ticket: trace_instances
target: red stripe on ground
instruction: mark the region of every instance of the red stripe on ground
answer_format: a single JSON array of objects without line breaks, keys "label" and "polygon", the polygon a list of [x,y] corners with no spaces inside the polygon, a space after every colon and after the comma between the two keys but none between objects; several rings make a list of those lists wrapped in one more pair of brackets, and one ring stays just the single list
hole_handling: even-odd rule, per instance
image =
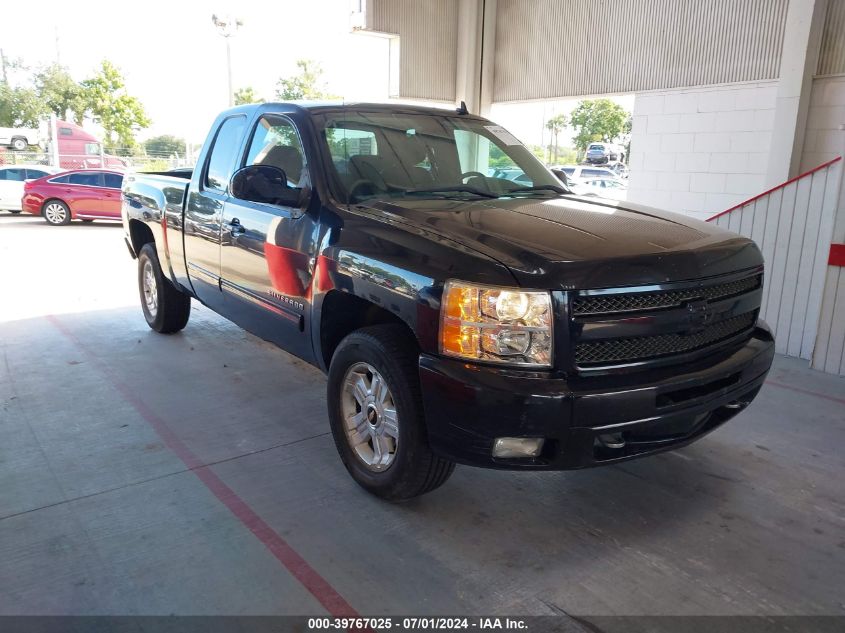
[{"label": "red stripe on ground", "polygon": [[172,451],[229,510],[244,525],[258,538],[273,555],[317,600],[331,615],[338,617],[358,617],[357,612],[326,580],[243,500],[191,451],[177,436],[164,420],[130,390],[126,384],[116,379],[102,360],[92,352],[55,316],[50,315],[46,318],[97,366],[108,381],[153,429],[170,451]]},{"label": "red stripe on ground", "polygon": [[839,244],[835,243],[831,244],[828,264],[831,266],[845,267],[845,244]]},{"label": "red stripe on ground", "polygon": [[836,397],[797,387],[791,385],[770,380],[766,380],[766,384],[769,384],[781,388],[804,394],[831,401],[843,404],[845,404],[845,399]]}]

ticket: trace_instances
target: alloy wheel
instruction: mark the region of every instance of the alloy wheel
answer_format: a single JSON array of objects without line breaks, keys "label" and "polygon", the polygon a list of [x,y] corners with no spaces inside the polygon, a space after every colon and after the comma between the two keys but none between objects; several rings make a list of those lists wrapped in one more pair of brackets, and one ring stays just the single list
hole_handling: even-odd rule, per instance
[{"label": "alloy wheel", "polygon": [[45,218],[52,224],[61,224],[65,222],[66,218],[66,210],[64,206],[58,203],[51,203],[46,206],[44,212]]},{"label": "alloy wheel", "polygon": [[158,305],[157,284],[154,270],[151,261],[148,260],[144,262],[142,277],[144,300],[147,310],[152,317],[156,316]]},{"label": "alloy wheel", "polygon": [[399,436],[399,422],[394,400],[387,381],[374,367],[367,363],[356,363],[349,368],[344,377],[341,410],[345,424],[344,428],[347,440],[356,455],[367,468],[375,472],[380,472],[389,468],[395,459]]}]

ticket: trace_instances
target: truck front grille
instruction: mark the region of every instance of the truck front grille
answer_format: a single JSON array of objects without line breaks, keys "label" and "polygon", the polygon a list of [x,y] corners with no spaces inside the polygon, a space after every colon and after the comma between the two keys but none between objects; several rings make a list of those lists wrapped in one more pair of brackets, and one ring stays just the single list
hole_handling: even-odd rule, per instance
[{"label": "truck front grille", "polygon": [[577,344],[575,355],[576,364],[580,366],[589,366],[605,364],[615,364],[663,357],[669,355],[691,352],[724,341],[752,328],[756,322],[757,310],[707,326],[701,331],[686,335],[682,334],[666,334],[662,335],[611,339]]},{"label": "truck front grille", "polygon": [[762,296],[763,274],[761,267],[744,274],[738,274],[702,281],[679,282],[664,285],[658,292],[645,287],[582,291],[571,294],[569,315],[571,354],[568,366],[582,372],[609,371],[631,364],[666,365],[685,360],[750,337],[756,324]]},{"label": "truck front grille", "polygon": [[573,314],[579,316],[609,314],[650,310],[678,307],[691,300],[702,299],[714,301],[740,295],[758,288],[762,285],[762,273],[742,279],[715,285],[671,291],[632,294],[620,293],[577,297],[572,304]]}]

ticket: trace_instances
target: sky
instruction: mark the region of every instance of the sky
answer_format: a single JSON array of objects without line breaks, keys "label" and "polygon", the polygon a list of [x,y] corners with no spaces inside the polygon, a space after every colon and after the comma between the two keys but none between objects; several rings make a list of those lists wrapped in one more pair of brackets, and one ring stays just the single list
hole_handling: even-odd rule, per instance
[{"label": "sky", "polygon": [[[212,14],[238,17],[245,23],[231,40],[233,87],[253,86],[261,97],[272,98],[277,79],[296,73],[296,59],[307,58],[321,62],[328,87],[350,100],[387,100],[388,64],[386,39],[351,33],[349,25],[350,0],[247,0],[212,2],[146,0],[142,3],[123,4],[96,0],[77,2],[42,0],[35,19],[30,5],[22,2],[4,3],[1,45],[7,58],[19,58],[31,68],[60,61],[78,81],[94,73],[104,57],[122,69],[129,93],[140,98],[154,124],[141,137],[167,133],[185,137],[192,142],[202,142],[215,116],[228,106],[225,40],[211,21]],[[32,20],[37,19],[39,37],[32,37]]]},{"label": "sky", "polygon": [[[140,140],[161,134],[173,134],[194,143],[202,142],[215,116],[228,106],[225,40],[211,21],[212,14],[241,18],[243,25],[231,40],[233,88],[252,86],[258,95],[272,100],[277,79],[296,74],[296,59],[307,58],[320,62],[328,90],[349,100],[384,101],[388,99],[388,39],[350,32],[350,0],[169,0],[146,0],[142,3],[123,4],[93,0],[78,2],[40,0],[36,18],[26,2],[4,2],[1,46],[7,58],[18,58],[32,68],[60,61],[78,81],[95,73],[102,59],[109,59],[123,71],[129,93],[141,100],[153,123],[139,134]],[[565,101],[494,105],[491,117],[527,144],[548,144],[544,122],[559,112],[569,113],[577,102]],[[630,110],[633,105],[633,96],[613,98]],[[568,132],[560,136],[561,146],[570,143]],[[33,38],[31,25],[36,19],[38,36]],[[12,81],[24,79],[19,73]]]}]

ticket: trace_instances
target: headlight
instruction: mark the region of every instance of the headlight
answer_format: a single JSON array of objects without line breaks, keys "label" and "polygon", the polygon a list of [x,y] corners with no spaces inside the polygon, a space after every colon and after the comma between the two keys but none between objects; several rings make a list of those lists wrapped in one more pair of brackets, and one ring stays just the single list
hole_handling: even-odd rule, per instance
[{"label": "headlight", "polygon": [[441,305],[440,350],[444,355],[473,360],[520,366],[551,367],[553,346],[551,298],[549,292],[527,292],[518,289],[484,286],[451,280],[445,284]]}]

